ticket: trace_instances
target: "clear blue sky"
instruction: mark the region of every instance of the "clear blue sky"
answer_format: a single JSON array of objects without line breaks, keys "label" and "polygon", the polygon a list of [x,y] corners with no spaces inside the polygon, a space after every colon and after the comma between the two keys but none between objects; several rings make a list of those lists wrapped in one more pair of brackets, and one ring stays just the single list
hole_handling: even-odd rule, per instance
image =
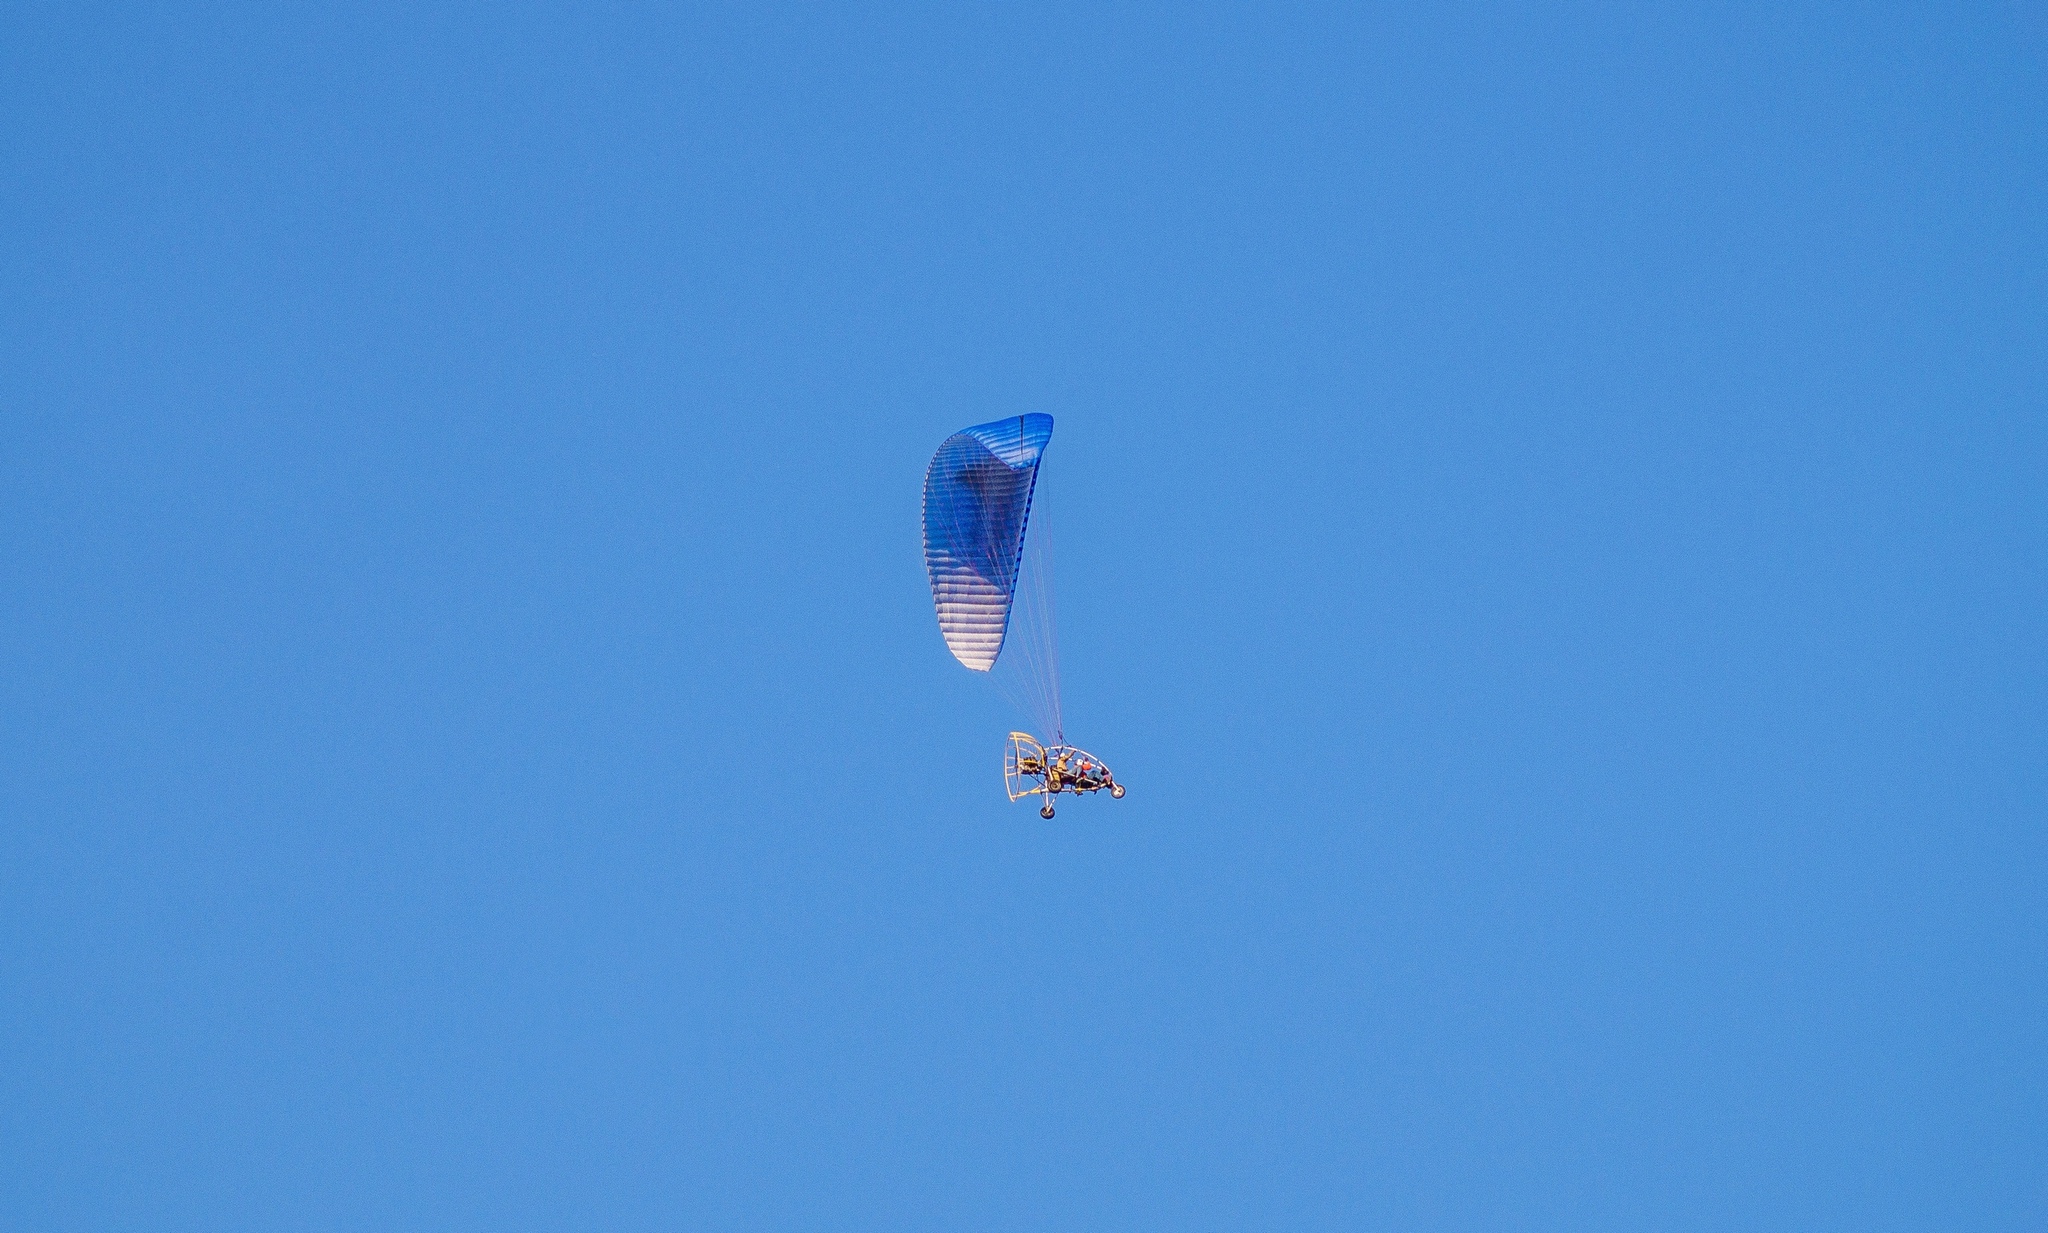
[{"label": "clear blue sky", "polygon": [[[2041,1230],[2048,1216],[2048,21],[2017,3],[1979,6],[964,6],[191,6],[17,5],[0,40],[0,583],[0,1224],[12,1229]],[[1069,737],[1109,759],[1131,796],[1071,803],[1050,826],[1000,793],[1003,703],[947,656],[931,614],[917,535],[922,468],[949,431],[1027,409],[1057,416],[1041,506],[1057,522]]]}]

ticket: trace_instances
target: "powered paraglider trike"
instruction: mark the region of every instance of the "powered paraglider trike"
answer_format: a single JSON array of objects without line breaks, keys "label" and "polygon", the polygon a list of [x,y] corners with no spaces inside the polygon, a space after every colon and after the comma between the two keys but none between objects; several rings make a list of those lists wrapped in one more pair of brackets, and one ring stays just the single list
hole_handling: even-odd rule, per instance
[{"label": "powered paraglider trike", "polygon": [[1055,814],[1054,798],[1063,791],[1079,796],[1105,790],[1119,800],[1127,793],[1124,785],[1117,783],[1108,767],[1100,759],[1077,748],[1063,744],[1044,746],[1028,733],[1011,732],[1005,762],[1006,789],[1012,802],[1037,794],[1044,797],[1040,810],[1040,816],[1049,820]]},{"label": "powered paraglider trike", "polygon": [[949,649],[962,666],[991,676],[1053,741],[1048,745],[1026,732],[1012,732],[1004,765],[1010,800],[1042,796],[1041,817],[1052,818],[1058,794],[1086,795],[1107,789],[1114,799],[1126,794],[1099,758],[1065,743],[1061,719],[1057,647],[1053,629],[1049,558],[1042,529],[1028,544],[1026,538],[1041,459],[1052,432],[1051,415],[1026,414],[969,427],[944,440],[927,469],[923,499],[924,553],[939,627]]}]

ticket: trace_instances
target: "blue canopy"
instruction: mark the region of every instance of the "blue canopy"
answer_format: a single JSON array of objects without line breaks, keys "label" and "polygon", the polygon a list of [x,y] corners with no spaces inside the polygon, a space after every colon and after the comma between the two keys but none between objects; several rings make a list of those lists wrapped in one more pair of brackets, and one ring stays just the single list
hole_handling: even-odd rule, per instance
[{"label": "blue canopy", "polygon": [[950,650],[968,669],[991,670],[1006,640],[1039,460],[1054,427],[1051,415],[1029,413],[967,428],[945,440],[931,461],[924,484],[923,515],[925,556],[940,628]]}]

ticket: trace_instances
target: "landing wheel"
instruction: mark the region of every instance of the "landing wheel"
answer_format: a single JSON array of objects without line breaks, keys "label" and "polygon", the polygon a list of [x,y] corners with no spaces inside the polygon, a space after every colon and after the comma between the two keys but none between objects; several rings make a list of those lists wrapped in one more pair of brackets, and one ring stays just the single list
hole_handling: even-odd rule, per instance
[{"label": "landing wheel", "polygon": [[1123,784],[1113,784],[1110,789],[1111,796],[1115,799],[1120,799],[1124,797],[1126,790]]},{"label": "landing wheel", "polygon": [[1055,815],[1054,807],[1049,802],[1041,807],[1039,812],[1042,819],[1052,819]]}]

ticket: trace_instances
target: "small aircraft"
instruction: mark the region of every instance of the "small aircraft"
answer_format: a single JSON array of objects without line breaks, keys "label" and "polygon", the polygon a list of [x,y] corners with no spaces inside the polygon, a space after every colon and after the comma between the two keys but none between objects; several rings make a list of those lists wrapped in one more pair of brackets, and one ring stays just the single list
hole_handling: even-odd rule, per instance
[{"label": "small aircraft", "polygon": [[1081,795],[1107,789],[1113,798],[1120,799],[1126,794],[1125,786],[1116,782],[1110,770],[1099,758],[1067,744],[1044,746],[1031,734],[1013,731],[1009,736],[1009,746],[1005,761],[1006,786],[1011,800],[1016,801],[1032,795],[1043,795],[1045,799],[1039,811],[1042,818],[1051,819],[1055,815],[1054,799],[1061,791]]},{"label": "small aircraft", "polygon": [[1026,413],[966,428],[945,439],[927,467],[922,508],[924,552],[938,626],[950,652],[964,668],[990,675],[1001,656],[1008,679],[990,678],[1028,714],[1032,725],[1055,736],[1050,746],[1025,731],[1010,733],[1004,773],[1011,801],[1042,797],[1041,817],[1053,818],[1055,799],[1062,792],[1079,796],[1107,789],[1114,799],[1126,794],[1100,759],[1066,743],[1062,732],[1057,645],[1053,630],[1048,548],[1041,528],[1026,553],[1026,535],[1042,457],[1053,431],[1053,417],[1042,413]]}]

